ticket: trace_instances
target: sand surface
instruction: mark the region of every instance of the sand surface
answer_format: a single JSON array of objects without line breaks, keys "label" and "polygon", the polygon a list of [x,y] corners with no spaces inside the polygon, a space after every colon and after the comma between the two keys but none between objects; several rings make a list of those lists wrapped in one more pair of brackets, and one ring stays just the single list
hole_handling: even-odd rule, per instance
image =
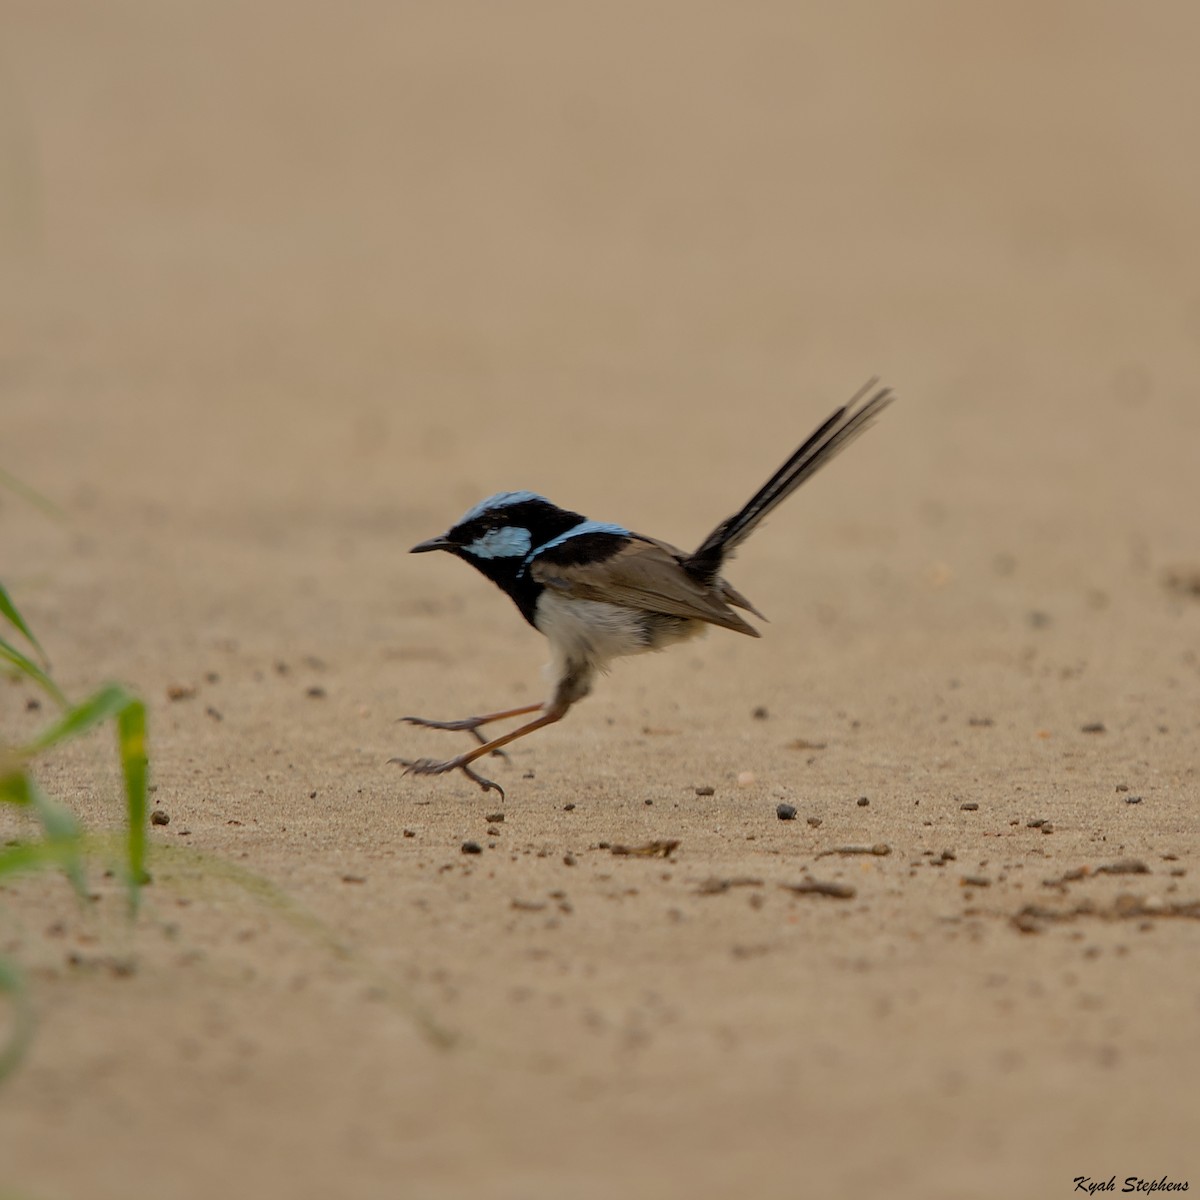
[{"label": "sand surface", "polygon": [[[22,1070],[0,1086],[0,1193],[25,1200],[235,1197],[1060,1197],[1078,1176],[1200,1181],[1200,921],[1184,915],[1200,901],[1200,600],[1186,585],[1200,564],[1200,85],[1196,4],[531,5],[14,2],[0,29],[0,464],[58,503],[63,521],[0,492],[0,568],[74,696],[117,678],[149,700],[156,828],[144,914],[132,930],[100,853],[86,909],[50,874],[0,889],[0,950],[28,972],[40,1030]],[[902,395],[875,428],[756,533],[727,573],[771,619],[760,642],[726,633],[622,665],[567,721],[494,763],[504,802],[460,778],[404,779],[389,756],[449,753],[467,738],[397,725],[405,713],[452,717],[540,698],[545,644],[491,585],[451,558],[404,553],[493,490],[531,487],[581,511],[689,546],[743,501],[816,422],[876,372]],[[120,826],[118,785],[107,731],[46,760],[40,779],[99,833]],[[0,687],[4,739],[25,738],[50,718],[17,684]],[[805,878],[853,886],[852,900],[786,891]],[[669,858],[613,855],[656,840],[678,840]],[[847,844],[887,845],[887,856],[824,855]],[[1144,873],[1096,872],[1129,859]]]}]

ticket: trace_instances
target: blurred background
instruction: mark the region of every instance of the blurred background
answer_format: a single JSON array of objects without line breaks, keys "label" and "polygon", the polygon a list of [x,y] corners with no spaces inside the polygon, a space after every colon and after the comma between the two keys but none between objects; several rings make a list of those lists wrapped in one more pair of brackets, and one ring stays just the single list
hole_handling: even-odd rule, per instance
[{"label": "blurred background", "polygon": [[[952,763],[938,787],[1052,770],[1027,758],[1036,725],[1107,719],[1104,795],[1133,763],[1173,754],[1159,782],[1193,773],[1194,715],[1171,710],[1197,678],[1188,590],[1163,583],[1197,567],[1200,502],[1200,8],[1188,0],[838,3],[343,3],[291,0],[8,0],[0,8],[0,466],[57,502],[70,520],[48,523],[0,487],[0,565],[72,687],[117,674],[155,698],[156,778],[183,796],[217,760],[246,780],[267,745],[393,802],[394,716],[414,709],[448,717],[536,686],[537,637],[460,563],[405,559],[403,551],[494,490],[530,487],[580,511],[690,546],[740,503],[816,424],[874,374],[898,390],[901,403],[748,545],[732,578],[775,622],[762,655],[717,637],[610,690],[553,745],[603,760],[602,715],[674,712],[685,694],[701,730],[758,703],[792,706],[822,741],[832,713],[878,718],[867,764],[897,786]],[[939,689],[956,680],[1005,735],[973,761],[933,721]],[[948,1141],[914,1110],[910,1138],[856,1195],[923,1178]],[[162,695],[214,667],[246,690],[219,706],[246,719],[189,723]],[[307,652],[337,667],[325,710],[285,698],[270,663]],[[1018,1088],[981,1141],[1017,1164],[1042,1137]],[[903,1040],[921,1062],[953,1055],[933,991]],[[349,836],[307,792],[279,800],[280,824],[332,839]],[[1102,1113],[1071,1107],[1066,1141],[1125,1127],[1125,1115],[1094,1085]],[[259,843],[255,863],[280,878],[316,867],[283,837]],[[1137,1135],[1173,1136],[1145,1076]],[[1073,1096],[1075,1060],[1053,1045],[1042,1080]],[[775,1068],[770,1042],[740,1066],[748,1093]],[[501,1153],[520,1104],[483,1117]],[[45,1087],[21,1107],[31,1124],[59,1094]],[[767,1146],[788,1118],[770,1106],[757,1125]],[[669,1109],[673,1064],[646,1108]],[[968,993],[962,1024],[969,1045],[977,997]],[[855,1075],[829,1059],[828,1088]],[[324,1013],[297,1040],[324,1040]],[[947,1093],[943,1119],[970,1108]],[[382,916],[371,946],[395,934]]]},{"label": "blurred background", "polygon": [[[1191,150],[1200,91],[1191,63],[1200,21],[1186,2],[1135,11],[1123,3],[642,5],[206,3],[8,3],[0,55],[0,378],[5,465],[59,500],[100,504],[110,525],[168,509],[202,537],[261,524],[263,538],[327,534],[328,516],[406,545],[492,490],[531,486],[579,509],[687,544],[733,507],[831,407],[876,373],[905,397],[853,488],[864,509],[905,521],[924,571],[943,563],[991,579],[995,556],[1052,548],[1039,584],[1167,564],[1194,553],[1200,328],[1200,160]],[[827,509],[850,505],[846,479],[825,493]]]},{"label": "blurred background", "polygon": [[[363,484],[432,508],[430,459],[458,501],[512,480],[573,493],[587,512],[613,506],[612,480],[581,466],[569,446],[615,438],[629,513],[662,501],[663,470],[730,473],[730,501],[826,409],[876,372],[904,391],[908,408],[889,435],[916,494],[969,459],[954,505],[997,520],[1017,490],[1056,494],[1061,471],[1114,476],[1132,442],[1163,467],[1080,505],[1117,535],[1161,518],[1195,450],[1200,162],[1192,151],[1198,87],[1191,61],[1200,23],[1186,2],[1135,10],[1122,3],[641,5],[287,3],[13,3],[6,4],[0,58],[0,246],[6,463],[54,486],[53,463],[75,437],[111,487],[124,464],[177,493],[205,479],[243,490],[265,457],[291,459],[298,493],[319,491],[331,466],[352,458]],[[720,442],[721,462],[689,453],[689,429]],[[46,405],[62,419],[53,448],[35,436]]]}]

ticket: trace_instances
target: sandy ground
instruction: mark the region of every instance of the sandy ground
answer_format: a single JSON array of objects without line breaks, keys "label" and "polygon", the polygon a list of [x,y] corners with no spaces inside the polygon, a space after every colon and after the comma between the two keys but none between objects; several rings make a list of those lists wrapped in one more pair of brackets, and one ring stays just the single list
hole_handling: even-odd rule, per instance
[{"label": "sandy ground", "polygon": [[[30,1058],[0,1089],[0,1193],[25,1200],[126,1197],[1051,1197],[1072,1194],[1075,1176],[1199,1181],[1200,922],[1179,914],[1200,900],[1200,601],[1167,579],[1200,564],[1200,173],[1195,4],[577,5],[9,2],[0,47],[0,464],[58,502],[65,521],[0,495],[3,572],[73,695],[118,678],[149,698],[157,828],[145,913],[132,931],[99,857],[86,911],[48,874],[0,890],[0,950],[27,967],[41,1024]],[[901,403],[754,537],[728,573],[772,619],[759,643],[719,631],[666,655],[625,662],[568,721],[495,763],[504,803],[459,778],[403,779],[388,756],[439,754],[465,739],[397,725],[406,712],[448,717],[539,698],[545,645],[493,588],[459,562],[404,554],[488,492],[518,486],[687,546],[733,509],[820,418],[874,372],[899,389]],[[120,824],[110,736],[100,734],[44,763],[42,781],[99,832]],[[4,737],[21,738],[48,719],[19,684],[0,688]],[[807,877],[854,886],[848,901],[785,891]],[[679,840],[670,858],[612,855],[657,839]],[[888,856],[820,856],[839,845],[880,843]],[[1097,873],[1127,859],[1146,873]]]}]

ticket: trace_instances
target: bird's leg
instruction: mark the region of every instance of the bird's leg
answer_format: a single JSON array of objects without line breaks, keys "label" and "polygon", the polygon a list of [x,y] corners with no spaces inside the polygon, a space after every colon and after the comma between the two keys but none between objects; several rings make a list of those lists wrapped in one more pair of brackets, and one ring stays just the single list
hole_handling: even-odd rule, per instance
[{"label": "bird's leg", "polygon": [[[470,764],[477,759],[537,730],[562,719],[570,707],[570,703],[556,695],[555,699],[544,708],[543,715],[511,732],[484,743],[474,750],[444,761],[428,759],[408,760],[397,758],[389,760],[405,767],[405,774],[424,775],[437,775],[460,769],[485,791],[496,790],[504,798],[504,789],[496,783],[483,777],[473,770]],[[542,709],[542,704],[532,708],[520,709],[504,714],[492,714],[491,719]]]},{"label": "bird's leg", "polygon": [[[438,721],[412,716],[400,718],[404,722],[418,726],[444,730],[469,732],[481,746],[487,744],[487,738],[479,732],[480,727],[486,724],[538,711],[544,707],[540,702],[531,705],[450,721]],[[502,750],[495,750],[497,756],[508,757]]]},{"label": "bird's leg", "polygon": [[456,721],[432,721],[424,716],[402,716],[401,720],[410,725],[419,725],[430,730],[460,730],[473,734],[482,746],[488,741],[479,731],[480,725],[491,725],[493,721],[506,721],[512,716],[523,716],[527,713],[536,713],[543,707],[539,704],[527,704],[521,708],[506,708],[503,713],[486,713],[481,716],[466,716]]}]

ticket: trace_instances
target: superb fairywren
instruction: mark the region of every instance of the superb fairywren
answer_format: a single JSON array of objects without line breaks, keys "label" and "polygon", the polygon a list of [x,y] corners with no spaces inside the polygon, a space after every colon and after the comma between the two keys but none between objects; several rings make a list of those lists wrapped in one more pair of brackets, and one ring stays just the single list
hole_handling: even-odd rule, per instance
[{"label": "superb fairywren", "polygon": [[[471,763],[520,737],[560,720],[574,703],[589,694],[596,671],[605,671],[614,658],[660,649],[699,634],[710,624],[758,638],[759,633],[735,609],[766,618],[719,574],[725,561],[774,508],[864,429],[893,400],[890,389],[880,389],[861,403],[878,381],[872,380],[847,404],[832,414],[736,514],[721,522],[691,555],[616,524],[592,521],[529,491],[500,492],[474,506],[446,533],[412,547],[413,554],[443,549],[468,562],[508,594],[526,619],[551,642],[553,688],[546,702],[453,721],[402,718],[411,724],[473,733],[480,746],[445,761],[394,759],[411,774],[439,774],[459,769],[486,791],[504,789],[474,771]],[[536,712],[541,715],[514,731],[489,741],[478,731],[484,724]]]}]

